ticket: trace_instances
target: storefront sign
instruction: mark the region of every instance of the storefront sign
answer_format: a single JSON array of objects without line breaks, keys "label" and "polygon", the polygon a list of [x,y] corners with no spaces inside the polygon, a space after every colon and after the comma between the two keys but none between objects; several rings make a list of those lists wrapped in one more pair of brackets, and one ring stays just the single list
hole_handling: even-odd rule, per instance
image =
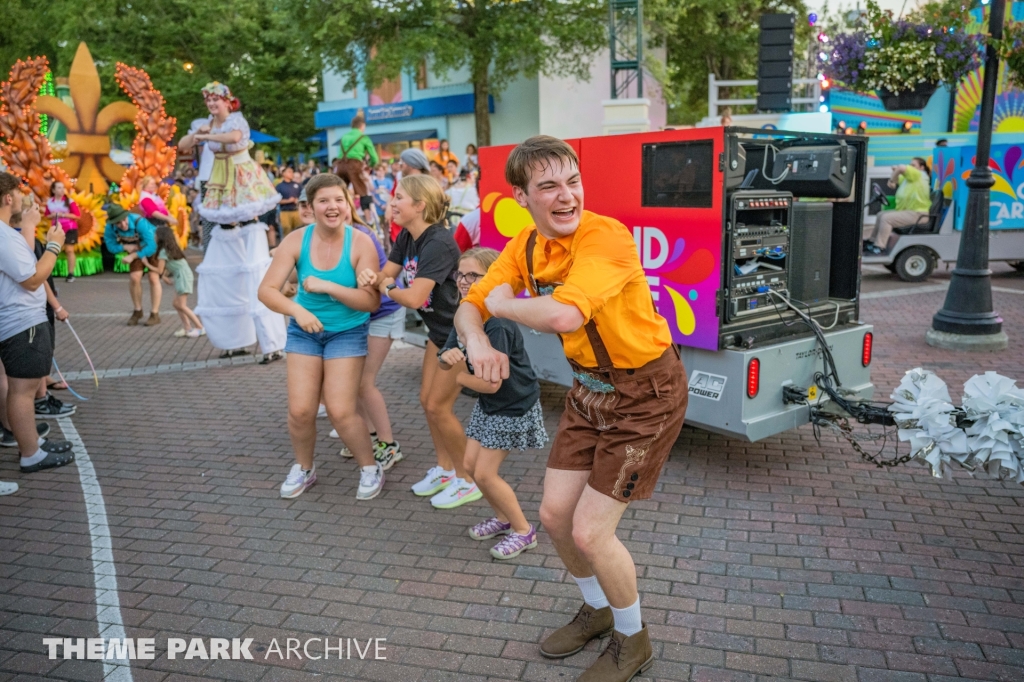
[{"label": "storefront sign", "polygon": [[375,122],[397,120],[413,117],[414,109],[412,104],[389,104],[385,105],[374,106],[366,108],[366,118],[367,122]]}]

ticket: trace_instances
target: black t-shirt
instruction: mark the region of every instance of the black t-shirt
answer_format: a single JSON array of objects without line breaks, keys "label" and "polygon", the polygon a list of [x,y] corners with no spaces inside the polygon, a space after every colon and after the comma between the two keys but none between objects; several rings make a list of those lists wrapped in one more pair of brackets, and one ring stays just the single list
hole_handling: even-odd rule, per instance
[{"label": "black t-shirt", "polygon": [[[277,184],[276,189],[283,199],[298,199],[301,193],[301,185],[295,181],[290,182],[282,181]],[[281,211],[294,211],[298,210],[298,202],[294,203],[280,203],[279,207]]]},{"label": "black t-shirt", "polygon": [[398,279],[404,288],[408,288],[418,276],[435,282],[435,286],[422,307],[418,311],[428,328],[428,338],[439,348],[445,344],[453,327],[454,316],[459,303],[459,294],[454,276],[460,255],[460,250],[452,235],[441,223],[429,226],[415,241],[408,231],[403,229],[389,255],[389,261],[401,265],[403,270]]},{"label": "black t-shirt", "polygon": [[[502,381],[500,388],[493,394],[480,394],[479,401],[482,411],[488,415],[519,417],[524,416],[540,398],[540,387],[525,349],[525,343],[518,325],[507,319],[490,317],[484,325],[484,329],[493,348],[509,356],[509,378]],[[445,345],[443,350],[459,347],[456,331],[453,329]]]}]

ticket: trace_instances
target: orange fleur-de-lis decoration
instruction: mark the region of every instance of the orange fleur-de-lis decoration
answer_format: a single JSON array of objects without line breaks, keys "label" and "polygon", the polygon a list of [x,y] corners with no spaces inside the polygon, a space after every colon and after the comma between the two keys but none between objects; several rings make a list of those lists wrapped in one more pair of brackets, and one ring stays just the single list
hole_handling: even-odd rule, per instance
[{"label": "orange fleur-de-lis decoration", "polygon": [[79,45],[69,73],[69,87],[74,109],[55,97],[43,95],[38,98],[36,108],[38,112],[52,116],[61,121],[67,128],[67,156],[60,165],[71,176],[77,178],[76,186],[81,191],[105,193],[109,182],[119,182],[126,169],[110,159],[110,129],[118,123],[134,121],[137,111],[136,107],[125,101],[114,102],[101,109],[99,108],[101,89],[99,75],[92,57],[84,41]]}]

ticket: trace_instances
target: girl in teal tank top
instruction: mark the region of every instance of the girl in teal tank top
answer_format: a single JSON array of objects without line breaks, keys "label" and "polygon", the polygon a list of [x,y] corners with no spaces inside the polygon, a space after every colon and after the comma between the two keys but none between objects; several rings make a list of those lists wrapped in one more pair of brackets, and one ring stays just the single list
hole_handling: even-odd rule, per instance
[{"label": "girl in teal tank top", "polygon": [[[310,179],[305,189],[316,223],[284,236],[259,287],[259,300],[271,310],[292,318],[287,329],[288,426],[296,461],[279,489],[281,497],[290,499],[300,495],[317,481],[314,460],[317,437],[317,411],[322,399],[331,423],[360,466],[357,500],[367,500],[379,495],[384,483],[384,466],[375,459],[369,432],[359,410],[359,393],[367,351],[370,313],[380,308],[380,295],[372,285],[358,286],[357,272],[379,271],[379,258],[371,238],[350,226],[356,211],[344,181],[331,173],[321,173]],[[295,298],[288,298],[281,290],[293,273],[298,273],[298,286]]]},{"label": "girl in teal tank top", "polygon": [[350,225],[345,225],[342,251],[337,265],[332,270],[319,270],[312,264],[309,251],[315,226],[307,227],[304,231],[302,247],[296,266],[299,284],[296,302],[315,316],[322,322],[324,331],[331,332],[346,331],[369,322],[370,313],[354,310],[325,293],[311,293],[306,291],[302,285],[307,277],[311,276],[349,288],[357,288],[357,280],[355,270],[351,264],[351,246],[354,228]]}]

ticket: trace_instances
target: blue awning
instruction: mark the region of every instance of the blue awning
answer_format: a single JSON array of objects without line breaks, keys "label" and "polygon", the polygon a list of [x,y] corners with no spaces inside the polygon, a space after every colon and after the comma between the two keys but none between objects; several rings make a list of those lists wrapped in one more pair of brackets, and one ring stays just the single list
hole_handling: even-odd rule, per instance
[{"label": "blue awning", "polygon": [[250,138],[252,142],[259,144],[267,144],[281,141],[278,138],[256,130],[252,130],[250,133]]}]

